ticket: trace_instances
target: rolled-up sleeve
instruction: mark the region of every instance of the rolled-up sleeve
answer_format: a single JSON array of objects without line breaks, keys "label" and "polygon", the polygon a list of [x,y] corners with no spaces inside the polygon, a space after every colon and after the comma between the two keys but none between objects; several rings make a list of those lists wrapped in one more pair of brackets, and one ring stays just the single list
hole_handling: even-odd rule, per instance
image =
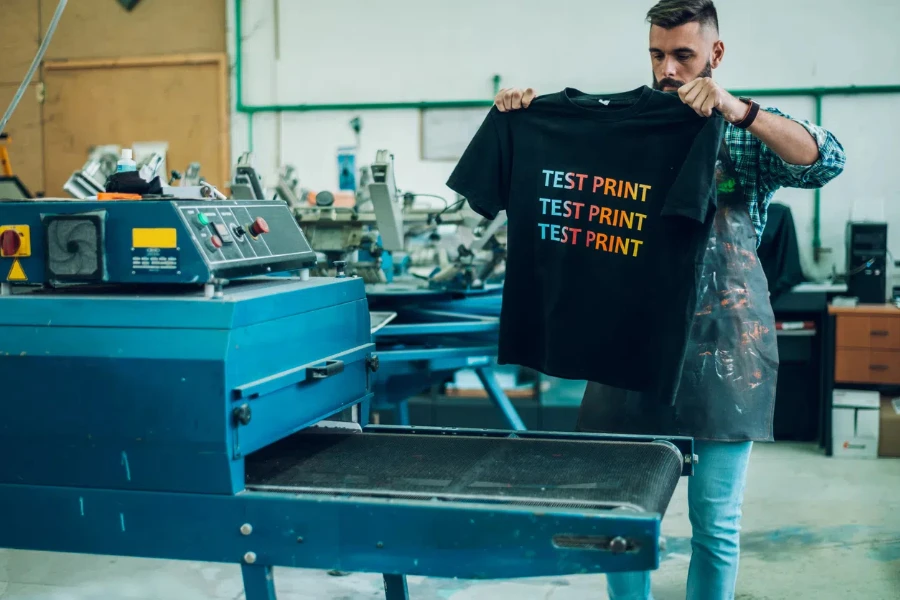
[{"label": "rolled-up sleeve", "polygon": [[816,142],[819,150],[819,157],[816,162],[810,165],[796,165],[788,163],[763,143],[760,143],[760,185],[769,190],[774,190],[780,187],[786,187],[810,189],[823,187],[844,171],[846,157],[844,148],[833,134],[824,128],[803,120],[793,118],[773,108],[766,108],[768,112],[787,118],[803,126],[810,134]]}]

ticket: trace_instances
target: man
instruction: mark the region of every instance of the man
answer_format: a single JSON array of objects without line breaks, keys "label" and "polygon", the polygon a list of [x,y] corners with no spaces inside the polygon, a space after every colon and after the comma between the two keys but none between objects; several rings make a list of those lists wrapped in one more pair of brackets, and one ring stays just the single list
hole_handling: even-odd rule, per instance
[{"label": "man", "polygon": [[[765,226],[769,202],[779,187],[814,188],[823,186],[844,171],[844,149],[830,132],[772,109],[762,109],[750,99],[736,98],[711,79],[712,71],[722,63],[726,49],[719,37],[717,12],[712,0],[661,0],[646,15],[650,25],[649,46],[654,89],[673,93],[704,118],[718,111],[727,122],[723,147],[717,164],[718,208],[707,250],[681,383],[674,407],[663,407],[639,394],[589,382],[577,424],[580,430],[694,437],[699,461],[689,484],[689,515],[693,531],[687,599],[722,600],[733,598],[738,568],[740,516],[748,462],[753,441],[771,441],[778,358],[774,322],[767,284],[755,252]],[[649,573],[608,574],[609,596],[614,600],[651,599]],[[502,89],[494,102],[500,112],[527,108],[535,97],[534,90]]]}]

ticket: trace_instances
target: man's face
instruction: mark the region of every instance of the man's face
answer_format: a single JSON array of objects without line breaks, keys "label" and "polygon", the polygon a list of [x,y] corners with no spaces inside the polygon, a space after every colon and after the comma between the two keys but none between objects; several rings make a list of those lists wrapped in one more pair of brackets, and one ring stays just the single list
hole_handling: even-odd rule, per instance
[{"label": "man's face", "polygon": [[695,21],[671,29],[667,29],[651,24],[649,49],[654,78],[653,85],[654,89],[671,92],[699,77],[711,77],[713,68],[718,67],[724,53],[724,45],[718,40],[718,36],[713,27],[705,27]]}]

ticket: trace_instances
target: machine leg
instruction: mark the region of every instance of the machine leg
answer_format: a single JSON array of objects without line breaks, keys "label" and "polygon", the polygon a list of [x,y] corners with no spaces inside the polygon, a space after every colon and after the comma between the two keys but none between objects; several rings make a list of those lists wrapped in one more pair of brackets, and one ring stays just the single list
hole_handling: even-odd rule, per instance
[{"label": "machine leg", "polygon": [[383,576],[384,581],[385,595],[386,600],[409,600],[408,586],[405,575],[385,574]]},{"label": "machine leg", "polygon": [[276,600],[276,594],[274,584],[273,570],[271,566],[263,565],[250,565],[245,564],[241,565],[245,594],[245,600]]},{"label": "machine leg", "polygon": [[477,375],[489,397],[498,407],[512,429],[518,431],[524,431],[526,428],[515,408],[503,391],[492,370],[486,366],[475,370]]},{"label": "machine leg", "polygon": [[410,426],[410,421],[408,400],[404,399],[396,403],[396,409],[398,425],[405,426]]}]

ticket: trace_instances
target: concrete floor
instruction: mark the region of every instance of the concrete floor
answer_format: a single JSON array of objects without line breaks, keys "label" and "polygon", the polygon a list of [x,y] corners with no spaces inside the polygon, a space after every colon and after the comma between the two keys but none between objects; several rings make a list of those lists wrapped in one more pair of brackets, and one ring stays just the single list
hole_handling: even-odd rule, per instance
[{"label": "concrete floor", "polygon": [[[846,461],[824,458],[813,445],[783,444],[757,444],[753,453],[744,509],[741,564],[737,600],[793,600],[900,599],[900,460],[887,459]],[[242,599],[243,595],[238,566],[0,550],[0,600],[169,600]],[[410,593],[412,600],[600,600],[606,598],[603,575],[502,582],[471,582],[410,577]],[[276,586],[281,600],[349,600],[383,598],[379,575],[332,577],[320,572],[276,568]],[[663,525],[668,545],[662,566],[654,575],[654,593],[657,600],[683,599],[690,548],[685,485],[680,485]]]}]

